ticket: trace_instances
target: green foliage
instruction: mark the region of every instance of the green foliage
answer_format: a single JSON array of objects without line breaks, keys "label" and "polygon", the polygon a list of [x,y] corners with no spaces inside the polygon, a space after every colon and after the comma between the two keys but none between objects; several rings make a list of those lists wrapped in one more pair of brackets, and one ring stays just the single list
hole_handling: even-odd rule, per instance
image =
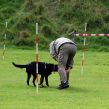
[{"label": "green foliage", "polygon": [[45,37],[51,37],[49,36],[53,37],[57,37],[55,36],[57,35],[55,29],[52,25],[46,24],[44,25],[42,25],[41,32]]},{"label": "green foliage", "polygon": [[71,4],[67,4],[62,8],[61,9],[59,12],[59,15],[64,21],[69,22],[73,21],[74,20],[75,22],[75,19],[79,21],[77,22],[81,22],[85,21],[85,16],[83,10],[81,8],[81,4],[79,7],[76,5],[72,6]]},{"label": "green foliage", "polygon": [[88,20],[88,24],[87,27],[88,25],[88,30],[87,31],[92,29],[94,32],[94,29],[98,28],[102,28],[103,24],[103,21],[101,17],[100,19],[100,15],[99,17],[92,17]]},{"label": "green foliage", "polygon": [[21,31],[19,35],[14,39],[16,41],[14,41],[16,46],[31,46],[31,47],[35,46],[35,42],[36,41],[32,40],[31,36],[28,31]]},{"label": "green foliage", "polygon": [[31,46],[31,47],[35,46],[35,41],[34,41],[30,39],[27,39],[21,38],[15,42],[15,45],[18,46]]},{"label": "green foliage", "polygon": [[48,37],[40,36],[39,41],[39,45],[40,49],[44,49],[45,51],[45,49],[48,50],[50,41],[50,38]]},{"label": "green foliage", "polygon": [[96,42],[97,42],[103,45],[108,45],[109,47],[109,37],[98,37],[100,38],[96,38]]},{"label": "green foliage", "polygon": [[[39,34],[40,34],[39,38],[42,44],[43,43],[44,43],[43,47],[40,43],[40,47],[44,49],[46,48],[46,44],[53,40],[57,37],[59,37],[63,35],[68,35],[68,33],[76,29],[78,33],[84,33],[84,23],[86,22],[88,23],[87,30],[88,33],[109,33],[109,7],[108,3],[109,4],[108,0],[86,0],[88,1],[82,0],[45,0],[18,0],[2,0],[0,3],[0,41],[3,41],[5,27],[5,23],[7,20],[8,24],[8,28],[7,35],[9,41],[15,43],[13,44],[20,43],[16,45],[29,45],[33,46],[32,43],[34,42],[35,32],[35,23],[38,22],[39,24]],[[103,37],[102,39],[100,38],[90,38],[89,42],[93,40],[96,44],[107,45],[108,43],[108,38]],[[19,39],[19,34],[23,31],[28,31],[28,33],[31,37],[28,38],[28,40],[22,39],[24,40]],[[82,38],[77,38],[76,41],[78,44],[78,46],[81,46]]]}]

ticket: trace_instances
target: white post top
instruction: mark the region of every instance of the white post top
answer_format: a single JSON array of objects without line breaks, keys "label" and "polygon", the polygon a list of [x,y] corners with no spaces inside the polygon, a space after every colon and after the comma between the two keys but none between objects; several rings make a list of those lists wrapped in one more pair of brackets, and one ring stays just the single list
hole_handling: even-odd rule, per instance
[{"label": "white post top", "polygon": [[85,23],[85,33],[87,30],[87,23]]},{"label": "white post top", "polygon": [[36,23],[36,35],[38,35],[38,23]]}]

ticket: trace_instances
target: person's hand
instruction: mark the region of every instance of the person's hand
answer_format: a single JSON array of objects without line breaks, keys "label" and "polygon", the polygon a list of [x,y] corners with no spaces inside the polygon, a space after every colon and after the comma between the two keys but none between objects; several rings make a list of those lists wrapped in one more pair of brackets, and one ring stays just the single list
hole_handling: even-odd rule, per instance
[{"label": "person's hand", "polygon": [[64,69],[67,71],[65,72],[70,72],[71,68],[69,67],[68,69]]}]

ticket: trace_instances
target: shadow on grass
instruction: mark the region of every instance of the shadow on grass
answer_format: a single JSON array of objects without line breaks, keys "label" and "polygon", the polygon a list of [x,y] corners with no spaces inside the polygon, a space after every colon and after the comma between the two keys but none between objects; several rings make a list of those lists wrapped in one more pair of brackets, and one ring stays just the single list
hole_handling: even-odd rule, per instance
[{"label": "shadow on grass", "polygon": [[84,89],[86,88],[76,87],[69,87],[69,89],[67,90],[74,92],[78,92],[87,93],[91,91],[92,90]]},{"label": "shadow on grass", "polygon": [[[70,93],[88,93],[93,91],[85,88],[78,87],[72,86],[71,86],[68,88],[60,90],[56,88],[59,86],[51,86],[47,87],[49,86],[41,87],[39,85],[39,90],[50,91],[57,91],[55,90],[60,91],[62,91]],[[18,86],[12,85],[8,85],[8,89],[11,88],[9,89],[13,89],[13,88],[21,90],[21,89],[24,90],[24,89],[28,90],[26,89],[31,90],[32,89],[33,90],[37,90],[35,89],[37,88],[32,85],[26,86],[28,85],[16,85]]]},{"label": "shadow on grass", "polygon": [[[73,86],[68,87],[70,88],[62,89],[62,91],[75,92],[87,93],[91,91],[92,90],[89,90],[84,88],[78,87],[73,87],[75,86],[71,87]],[[52,90],[60,90],[56,88],[58,87],[56,86],[52,86],[48,87],[44,87]],[[42,89],[43,89],[43,88],[42,87]]]}]

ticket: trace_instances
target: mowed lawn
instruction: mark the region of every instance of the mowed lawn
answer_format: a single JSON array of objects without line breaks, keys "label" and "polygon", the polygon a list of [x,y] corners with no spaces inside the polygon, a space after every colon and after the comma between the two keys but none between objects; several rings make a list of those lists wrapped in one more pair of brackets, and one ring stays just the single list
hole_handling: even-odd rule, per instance
[{"label": "mowed lawn", "polygon": [[[19,69],[15,68],[12,64],[13,61],[19,64],[24,64],[35,60],[35,50],[31,50],[13,49],[7,48],[5,55],[5,60],[2,59],[2,49],[0,49],[0,109],[109,109],[109,53],[107,52],[86,51],[85,58],[85,62],[84,71],[82,75],[81,72],[81,66],[82,52],[78,51],[76,56],[75,59],[75,63],[74,68],[71,72],[70,79],[70,86],[69,88],[64,90],[60,90],[56,89],[59,84],[59,76],[57,72],[52,74],[49,78],[49,82],[50,86],[51,87],[39,88],[39,93],[37,96],[36,92],[36,88],[33,87],[32,80],[32,78],[30,82],[30,86],[26,86],[26,76],[25,69]],[[43,51],[39,51],[39,60],[52,63],[57,63],[50,57],[49,52],[47,52]]]}]

